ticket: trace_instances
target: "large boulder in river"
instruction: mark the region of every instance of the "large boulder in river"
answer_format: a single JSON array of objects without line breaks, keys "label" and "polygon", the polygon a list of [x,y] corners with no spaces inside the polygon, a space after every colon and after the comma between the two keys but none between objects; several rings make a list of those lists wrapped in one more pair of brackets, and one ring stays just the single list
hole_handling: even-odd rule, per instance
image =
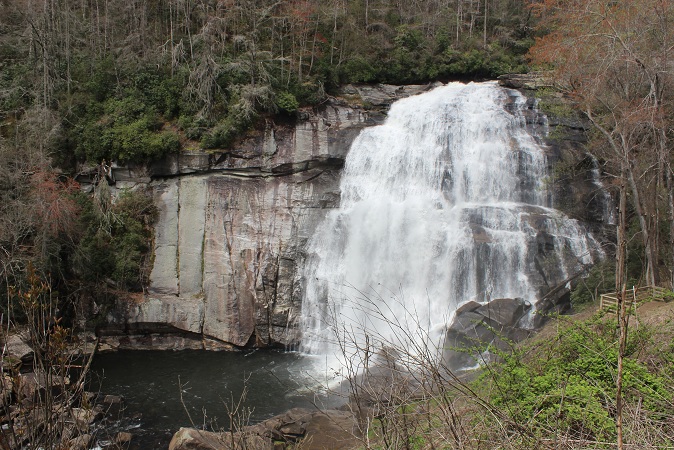
[{"label": "large boulder in river", "polygon": [[225,433],[216,433],[198,429],[181,427],[174,435],[169,445],[169,450],[218,450],[228,447],[224,447],[226,439]]}]

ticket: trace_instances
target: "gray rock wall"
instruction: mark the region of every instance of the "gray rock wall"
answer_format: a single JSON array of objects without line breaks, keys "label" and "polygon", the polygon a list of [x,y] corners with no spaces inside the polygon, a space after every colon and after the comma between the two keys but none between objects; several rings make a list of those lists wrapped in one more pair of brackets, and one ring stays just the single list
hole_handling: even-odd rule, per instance
[{"label": "gray rock wall", "polygon": [[156,225],[152,268],[149,285],[143,300],[121,299],[107,319],[114,327],[135,333],[173,330],[202,336],[208,341],[207,348],[227,348],[233,346],[284,346],[296,344],[298,338],[295,325],[300,310],[301,292],[298,270],[305,257],[304,248],[309,237],[328,211],[339,204],[339,174],[351,143],[362,127],[377,123],[384,115],[334,101],[318,112],[305,112],[297,123],[283,125],[268,123],[264,129],[240,143],[234,150],[219,154],[184,152],[148,167],[113,167],[113,176],[118,186],[129,187],[152,180],[149,184],[159,211],[159,219]]}]

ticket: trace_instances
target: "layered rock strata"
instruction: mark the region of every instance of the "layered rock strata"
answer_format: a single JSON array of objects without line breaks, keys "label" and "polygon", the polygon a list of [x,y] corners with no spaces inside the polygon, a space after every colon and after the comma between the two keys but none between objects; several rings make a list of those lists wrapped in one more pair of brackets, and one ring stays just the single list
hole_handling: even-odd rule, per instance
[{"label": "layered rock strata", "polygon": [[[382,111],[395,99],[429,90],[430,86],[397,86],[349,87],[346,96],[353,101],[334,100],[317,110],[301,112],[297,121],[290,124],[267,123],[264,129],[245,139],[230,151],[218,154],[184,152],[148,167],[136,166],[112,167],[110,177],[119,189],[148,183],[160,213],[155,229],[153,264],[147,293],[141,301],[121,300],[108,318],[107,333],[186,333],[191,349],[200,339],[202,347],[214,349],[249,346],[293,346],[298,340],[295,324],[300,311],[302,286],[297,272],[305,257],[305,243],[328,210],[339,205],[339,175],[351,143],[363,127],[379,123],[386,114]],[[114,338],[114,348],[147,347],[147,339]]]}]

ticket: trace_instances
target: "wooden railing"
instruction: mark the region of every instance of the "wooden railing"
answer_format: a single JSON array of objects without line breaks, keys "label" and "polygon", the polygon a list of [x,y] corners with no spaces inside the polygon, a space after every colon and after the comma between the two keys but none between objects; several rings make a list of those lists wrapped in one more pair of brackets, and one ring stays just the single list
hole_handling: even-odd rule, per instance
[{"label": "wooden railing", "polygon": [[[634,287],[626,291],[626,308],[635,308],[643,302],[648,300],[667,301],[672,298],[672,292],[665,288],[654,286],[647,286],[638,288]],[[618,300],[620,293],[608,293],[600,295],[600,309],[615,309],[617,312]]]}]

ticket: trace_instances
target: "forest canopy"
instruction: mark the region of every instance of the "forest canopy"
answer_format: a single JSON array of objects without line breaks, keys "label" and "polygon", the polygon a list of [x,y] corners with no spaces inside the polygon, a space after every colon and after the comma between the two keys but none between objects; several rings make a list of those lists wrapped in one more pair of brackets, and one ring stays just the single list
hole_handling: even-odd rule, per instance
[{"label": "forest canopy", "polygon": [[148,161],[184,147],[225,148],[263,113],[293,113],[300,105],[318,104],[341,83],[362,82],[413,83],[439,79],[492,77],[507,72],[526,70],[523,57],[532,42],[529,10],[521,0],[423,0],[413,1],[371,0],[346,1],[161,0],[128,2],[119,0],[53,1],[4,0],[0,12],[0,120],[3,138],[10,139],[29,109],[52,115],[51,127],[40,133],[56,162],[70,168],[78,161]]},{"label": "forest canopy", "polygon": [[[611,176],[613,193],[619,201],[618,216],[616,291],[626,284],[628,277],[635,277],[644,284],[655,285],[665,282],[671,286],[674,263],[674,187],[672,183],[672,140],[674,129],[674,99],[672,92],[674,77],[674,28],[674,3],[666,0],[624,0],[613,2],[594,0],[546,0],[534,3],[533,8],[540,20],[539,25],[542,31],[530,53],[532,61],[538,68],[549,70],[556,86],[593,125],[589,151],[602,163],[604,171]],[[627,274],[628,241],[641,244],[631,259],[642,259],[643,273]]]}]

